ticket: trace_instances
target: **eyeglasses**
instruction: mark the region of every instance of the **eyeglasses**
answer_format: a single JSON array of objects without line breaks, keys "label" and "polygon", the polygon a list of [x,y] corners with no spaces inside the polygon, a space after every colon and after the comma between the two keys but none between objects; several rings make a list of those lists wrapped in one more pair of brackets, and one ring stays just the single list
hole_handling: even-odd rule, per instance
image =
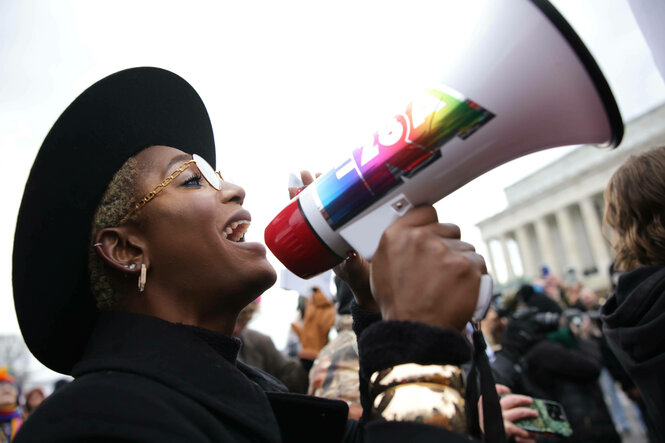
[{"label": "eyeglasses", "polygon": [[196,164],[204,179],[217,191],[221,191],[224,180],[220,173],[214,170],[210,164],[204,159],[196,154],[192,154],[193,159],[185,162],[178,167],[174,172],[167,177],[149,193],[140,200],[135,205],[115,226],[123,225],[133,214],[144,206],[155,197],[176,178],[193,164]]}]

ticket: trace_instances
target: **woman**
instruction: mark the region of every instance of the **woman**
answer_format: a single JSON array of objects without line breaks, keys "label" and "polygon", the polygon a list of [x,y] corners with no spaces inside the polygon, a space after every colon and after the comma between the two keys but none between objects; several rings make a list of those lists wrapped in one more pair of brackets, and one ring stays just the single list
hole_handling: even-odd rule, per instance
[{"label": "woman", "polygon": [[25,394],[24,419],[27,419],[32,412],[43,402],[45,398],[45,394],[43,388],[37,387],[32,389]]},{"label": "woman", "polygon": [[665,236],[665,145],[629,158],[612,176],[605,191],[605,224],[611,228],[611,239],[616,256],[614,268],[623,272],[619,278],[616,290],[601,309],[601,314],[609,344],[639,390],[657,434],[658,441],[665,441],[665,427],[662,422],[665,411],[665,383],[662,376],[665,372],[665,342],[662,338],[665,331]]},{"label": "woman", "polygon": [[[14,289],[17,314],[24,338],[34,355],[52,369],[75,376],[75,380],[53,394],[35,411],[15,441],[299,441],[382,440],[462,441],[467,424],[463,398],[463,377],[458,365],[469,359],[469,348],[460,333],[474,309],[484,263],[471,246],[460,241],[458,227],[438,223],[432,207],[415,208],[386,231],[370,268],[357,257],[340,270],[356,293],[355,320],[359,340],[364,423],[348,422],[346,403],[291,394],[275,379],[236,360],[240,341],[231,337],[239,311],[274,283],[276,275],[261,244],[243,241],[252,215],[243,207],[244,190],[214,172],[215,148],[210,122],[204,105],[192,87],[175,74],[157,68],[137,68],[116,73],[91,86],[68,107],[46,137],[28,179],[17,224],[14,251]],[[416,395],[435,392],[434,398],[412,405]]]}]

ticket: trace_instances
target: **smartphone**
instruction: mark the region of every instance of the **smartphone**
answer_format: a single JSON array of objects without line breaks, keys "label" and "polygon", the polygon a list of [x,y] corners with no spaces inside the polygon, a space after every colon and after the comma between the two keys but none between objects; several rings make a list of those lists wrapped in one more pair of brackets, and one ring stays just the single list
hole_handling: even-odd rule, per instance
[{"label": "smartphone", "polygon": [[516,426],[531,432],[539,433],[551,436],[558,436],[569,437],[572,433],[572,429],[566,417],[565,411],[560,403],[548,400],[534,398],[532,405],[522,406],[534,409],[539,413],[539,417],[521,419],[514,422]]}]

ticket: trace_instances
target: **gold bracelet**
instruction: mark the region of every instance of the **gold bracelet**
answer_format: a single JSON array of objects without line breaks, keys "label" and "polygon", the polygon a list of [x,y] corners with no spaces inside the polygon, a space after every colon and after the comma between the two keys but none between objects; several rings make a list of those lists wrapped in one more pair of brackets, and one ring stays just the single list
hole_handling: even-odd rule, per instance
[{"label": "gold bracelet", "polygon": [[461,434],[468,434],[468,429],[465,405],[465,374],[459,367],[450,365],[431,365],[403,364],[384,370],[376,372],[370,377],[370,394],[373,398],[372,419],[380,418],[390,421],[413,421],[442,427]]}]

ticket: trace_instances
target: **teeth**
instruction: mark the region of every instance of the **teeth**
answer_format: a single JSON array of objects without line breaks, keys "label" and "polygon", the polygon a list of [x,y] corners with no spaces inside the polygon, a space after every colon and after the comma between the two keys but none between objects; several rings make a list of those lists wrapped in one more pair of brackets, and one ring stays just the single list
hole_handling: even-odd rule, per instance
[{"label": "teeth", "polygon": [[246,220],[238,220],[240,221],[230,223],[224,230],[222,234],[224,238],[234,242],[238,242],[244,239],[244,236],[250,225],[250,221]]}]

